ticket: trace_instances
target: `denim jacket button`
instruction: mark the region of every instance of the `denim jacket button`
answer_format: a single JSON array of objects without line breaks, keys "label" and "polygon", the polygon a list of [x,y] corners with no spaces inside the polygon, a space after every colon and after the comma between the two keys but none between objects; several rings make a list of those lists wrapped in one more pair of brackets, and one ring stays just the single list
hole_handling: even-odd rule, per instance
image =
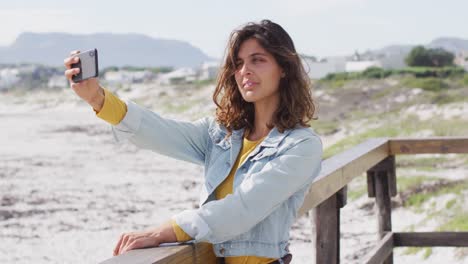
[{"label": "denim jacket button", "polygon": [[224,254],[225,250],[226,249],[222,248],[219,250],[220,254]]}]

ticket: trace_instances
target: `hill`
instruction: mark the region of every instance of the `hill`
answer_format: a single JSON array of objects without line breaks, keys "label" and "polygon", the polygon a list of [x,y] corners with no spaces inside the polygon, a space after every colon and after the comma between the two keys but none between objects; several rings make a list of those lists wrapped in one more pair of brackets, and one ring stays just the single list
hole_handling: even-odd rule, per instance
[{"label": "hill", "polygon": [[78,35],[62,33],[26,33],[20,34],[12,45],[4,47],[0,47],[0,63],[36,63],[54,66],[62,65],[65,57],[73,50],[86,50],[94,48],[99,49],[100,67],[117,66],[125,66],[127,65],[145,67],[157,67],[162,66],[181,67],[186,66],[191,67],[199,65],[203,62],[213,60],[198,48],[193,46],[187,42],[175,40],[157,39],[139,34],[121,34],[101,33],[86,35]]}]

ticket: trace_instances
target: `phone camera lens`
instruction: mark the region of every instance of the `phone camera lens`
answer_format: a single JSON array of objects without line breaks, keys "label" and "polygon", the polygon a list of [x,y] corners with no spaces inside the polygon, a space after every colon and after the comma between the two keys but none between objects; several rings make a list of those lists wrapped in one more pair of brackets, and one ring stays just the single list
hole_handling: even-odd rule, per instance
[{"label": "phone camera lens", "polygon": [[92,57],[94,57],[94,51],[90,51],[92,52],[89,52],[89,56]]}]

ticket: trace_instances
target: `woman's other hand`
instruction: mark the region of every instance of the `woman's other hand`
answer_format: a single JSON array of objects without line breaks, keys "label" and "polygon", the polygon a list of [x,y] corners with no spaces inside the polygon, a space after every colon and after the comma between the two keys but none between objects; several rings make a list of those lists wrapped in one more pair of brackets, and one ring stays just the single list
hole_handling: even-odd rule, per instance
[{"label": "woman's other hand", "polygon": [[72,77],[80,72],[80,68],[71,68],[72,64],[76,63],[80,60],[76,55],[80,53],[80,51],[72,51],[69,57],[64,60],[64,64],[66,68],[65,75],[70,82],[71,87],[77,95],[93,107],[96,111],[100,111],[104,103],[104,91],[100,86],[97,78],[93,78],[82,81],[77,83],[73,82]]},{"label": "woman's other hand", "polygon": [[176,234],[174,233],[171,222],[169,221],[162,225],[152,230],[137,232],[125,233],[121,235],[119,240],[114,250],[113,255],[116,256],[124,253],[130,250],[142,248],[155,247],[159,246],[162,243],[177,242]]}]

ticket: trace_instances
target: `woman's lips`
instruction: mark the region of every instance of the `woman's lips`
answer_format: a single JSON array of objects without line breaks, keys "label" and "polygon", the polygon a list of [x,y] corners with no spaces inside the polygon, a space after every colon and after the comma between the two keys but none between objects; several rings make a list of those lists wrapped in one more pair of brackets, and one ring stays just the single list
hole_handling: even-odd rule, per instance
[{"label": "woman's lips", "polygon": [[252,87],[258,84],[257,82],[249,81],[248,81],[243,84],[243,88],[246,88],[247,89]]}]

